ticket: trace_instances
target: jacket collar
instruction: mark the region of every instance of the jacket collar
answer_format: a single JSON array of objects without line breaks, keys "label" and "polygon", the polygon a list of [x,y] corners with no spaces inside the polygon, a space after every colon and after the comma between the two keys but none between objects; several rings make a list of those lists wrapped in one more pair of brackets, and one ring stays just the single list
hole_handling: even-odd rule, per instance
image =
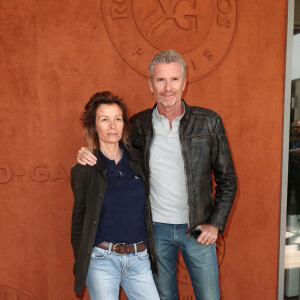
[{"label": "jacket collar", "polygon": [[183,103],[184,101],[185,107],[185,113],[182,118],[180,123],[185,126],[188,122],[190,114],[190,106],[186,104],[186,103],[182,98]]}]

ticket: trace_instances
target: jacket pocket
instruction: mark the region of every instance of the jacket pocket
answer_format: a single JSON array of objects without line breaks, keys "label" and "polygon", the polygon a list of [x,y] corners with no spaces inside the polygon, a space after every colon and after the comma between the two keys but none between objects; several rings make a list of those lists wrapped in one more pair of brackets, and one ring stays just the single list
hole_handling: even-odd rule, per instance
[{"label": "jacket pocket", "polygon": [[212,141],[211,135],[192,135],[189,137],[190,141],[190,142],[199,141]]}]

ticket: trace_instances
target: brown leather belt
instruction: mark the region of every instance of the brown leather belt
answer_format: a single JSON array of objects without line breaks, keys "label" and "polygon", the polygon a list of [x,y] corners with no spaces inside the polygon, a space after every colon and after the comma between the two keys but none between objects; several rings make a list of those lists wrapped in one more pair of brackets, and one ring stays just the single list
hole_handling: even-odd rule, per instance
[{"label": "brown leather belt", "polygon": [[[121,255],[125,254],[134,253],[135,251],[135,249],[134,244],[130,244],[128,245],[124,243],[118,243],[116,244],[112,244],[112,250],[115,255]],[[138,252],[140,252],[146,250],[147,248],[146,244],[143,242],[135,244]],[[110,243],[105,241],[95,246],[106,250],[109,250]]]}]

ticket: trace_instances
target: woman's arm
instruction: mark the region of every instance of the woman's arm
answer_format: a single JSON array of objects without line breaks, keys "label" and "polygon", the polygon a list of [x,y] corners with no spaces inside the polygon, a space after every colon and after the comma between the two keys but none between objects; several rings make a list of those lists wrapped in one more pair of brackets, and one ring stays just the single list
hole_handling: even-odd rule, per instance
[{"label": "woman's arm", "polygon": [[71,235],[71,241],[73,249],[75,260],[77,256],[79,249],[82,234],[83,224],[85,216],[86,208],[86,202],[85,198],[87,190],[89,179],[89,174],[88,169],[90,168],[77,164],[72,167],[71,172],[71,185],[74,197],[74,203],[72,216]]}]

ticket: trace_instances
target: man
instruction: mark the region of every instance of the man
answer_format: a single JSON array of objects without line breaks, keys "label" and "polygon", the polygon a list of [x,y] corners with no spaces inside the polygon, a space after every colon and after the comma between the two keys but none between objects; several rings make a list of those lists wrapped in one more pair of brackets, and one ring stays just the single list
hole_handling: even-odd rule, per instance
[{"label": "man", "polygon": [[[178,300],[178,293],[176,276],[178,248],[180,250],[191,279],[196,299],[207,300],[219,300],[218,269],[216,255],[216,241],[219,233],[224,231],[225,226],[236,192],[236,177],[230,152],[223,125],[220,116],[213,111],[198,107],[189,106],[181,99],[186,83],[186,65],[179,53],[173,50],[168,50],[155,55],[149,66],[149,87],[157,102],[154,108],[143,111],[135,115],[131,119],[133,130],[131,136],[132,144],[144,153],[145,166],[150,185],[150,197],[153,220],[154,236],[159,275],[154,277],[161,300]],[[95,158],[83,148],[78,155],[78,162],[93,164]],[[216,187],[214,200],[212,192],[212,172],[215,178]]]},{"label": "man", "polygon": [[288,186],[287,210],[287,215],[300,215],[300,184],[299,186],[300,178],[300,120],[295,120],[291,125],[291,137],[289,145],[289,163]]}]

